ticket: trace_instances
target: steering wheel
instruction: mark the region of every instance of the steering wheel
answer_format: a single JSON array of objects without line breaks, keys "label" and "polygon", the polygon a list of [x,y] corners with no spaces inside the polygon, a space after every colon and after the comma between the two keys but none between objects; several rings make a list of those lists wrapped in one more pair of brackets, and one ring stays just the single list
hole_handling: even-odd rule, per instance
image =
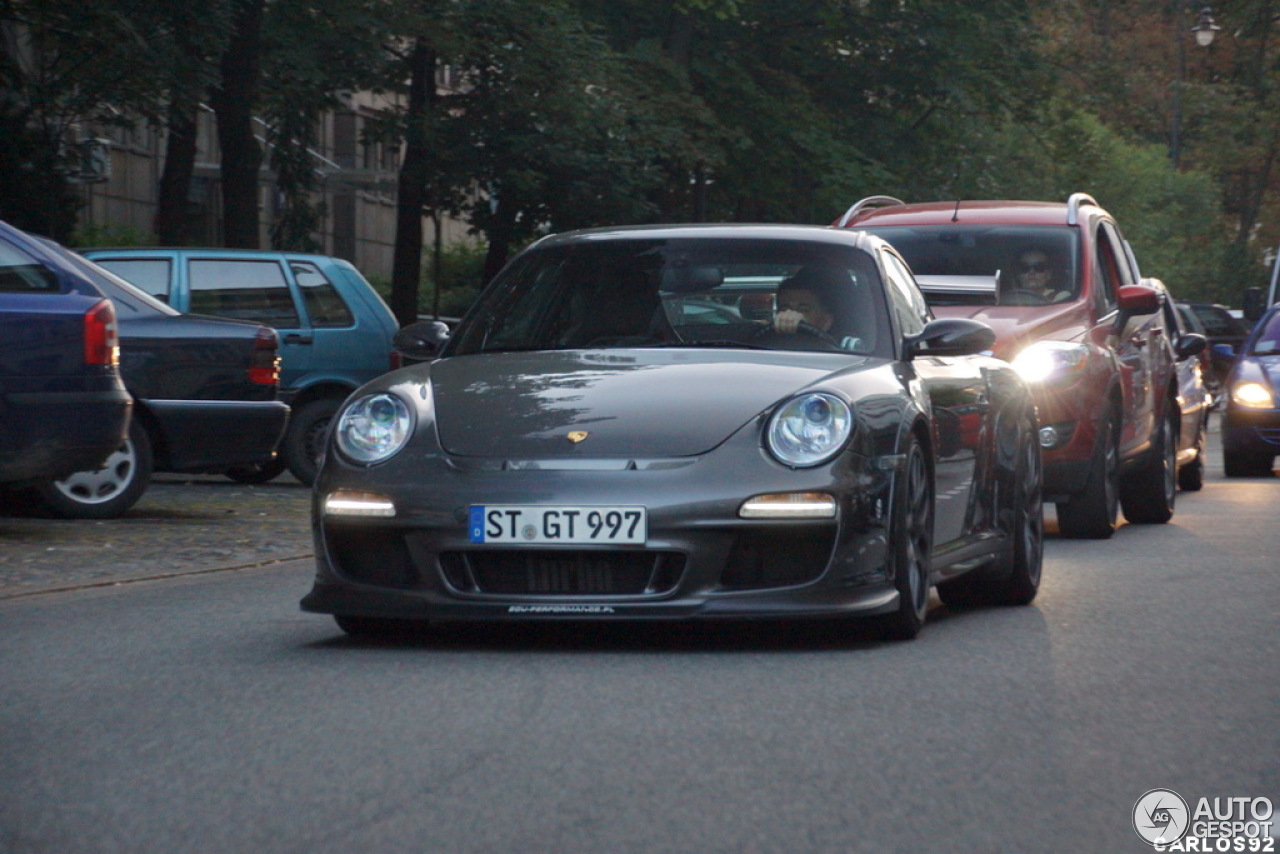
[{"label": "steering wheel", "polygon": [[[1042,292],[1021,288],[1016,288],[1005,292],[1005,297],[1012,297],[1016,296],[1029,298],[1030,304],[1041,305],[1048,305],[1052,300]],[[1014,304],[1028,304],[1020,302]]]},{"label": "steering wheel", "polygon": [[758,339],[770,335],[801,334],[815,338],[838,349],[839,345],[827,332],[807,322],[801,321],[798,325],[795,333],[782,333],[777,330],[772,322],[761,326],[750,335],[751,339]]}]

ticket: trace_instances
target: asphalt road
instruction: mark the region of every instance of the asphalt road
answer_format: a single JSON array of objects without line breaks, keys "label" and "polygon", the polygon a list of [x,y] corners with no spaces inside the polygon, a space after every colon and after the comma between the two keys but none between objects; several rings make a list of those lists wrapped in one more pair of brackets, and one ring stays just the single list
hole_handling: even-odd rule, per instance
[{"label": "asphalt road", "polygon": [[[1169,788],[1186,798],[1266,797],[1280,803],[1280,685],[1276,678],[1280,600],[1280,478],[1225,481],[1216,456],[1204,491],[1182,495],[1172,524],[1123,527],[1110,542],[1049,540],[1043,593],[1032,607],[952,613],[937,604],[917,641],[891,644],[838,622],[681,626],[442,626],[414,641],[382,644],[348,641],[327,618],[298,611],[312,569],[273,541],[305,547],[305,489],[200,483],[173,487],[236,510],[140,509],[137,518],[99,525],[112,550],[36,536],[28,519],[0,519],[0,670],[7,695],[0,715],[0,851],[15,852],[918,851],[1151,851],[1132,829],[1134,803],[1151,788]],[[169,552],[133,559],[129,541],[170,526]],[[201,562],[201,542],[219,543],[226,554]],[[88,568],[74,578],[49,578],[58,566]],[[269,548],[247,533],[255,524],[274,539]],[[111,560],[126,569],[114,576],[99,568]]]}]

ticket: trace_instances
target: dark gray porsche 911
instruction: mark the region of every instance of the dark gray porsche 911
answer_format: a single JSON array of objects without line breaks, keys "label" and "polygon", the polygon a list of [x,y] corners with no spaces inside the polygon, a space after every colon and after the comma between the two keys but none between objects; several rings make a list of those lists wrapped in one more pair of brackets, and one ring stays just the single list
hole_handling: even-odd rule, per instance
[{"label": "dark gray porsche 911", "polygon": [[981,354],[994,341],[989,327],[971,320],[933,319],[906,265],[888,243],[869,234],[809,226],[659,226],[590,230],[545,238],[512,260],[450,337],[442,325],[418,324],[402,332],[423,362],[387,374],[353,393],[333,420],[313,500],[318,573],[302,609],[331,615],[351,634],[396,633],[429,619],[526,620],[840,616],[877,616],[889,637],[913,638],[925,620],[931,586],[947,604],[1029,603],[1038,591],[1042,554],[1041,470],[1034,408],[1025,385],[1006,363]]}]

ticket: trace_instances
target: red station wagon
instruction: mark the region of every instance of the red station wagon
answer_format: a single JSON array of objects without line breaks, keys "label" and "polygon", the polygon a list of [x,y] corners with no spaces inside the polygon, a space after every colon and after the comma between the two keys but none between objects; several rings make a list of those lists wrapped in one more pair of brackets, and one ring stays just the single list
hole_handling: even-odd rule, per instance
[{"label": "red station wagon", "polygon": [[961,201],[909,204],[881,195],[855,203],[835,226],[869,230],[891,242],[910,264],[936,316],[973,318],[989,324],[998,334],[994,354],[1010,361],[1031,384],[1036,397],[1045,474],[1045,500],[1055,502],[1060,533],[1069,537],[1107,538],[1114,532],[1119,506],[1129,522],[1164,523],[1174,511],[1180,423],[1175,361],[1203,340],[1172,341],[1159,310],[1163,294],[1142,281],[1135,258],[1113,218],[1089,195],[1077,192],[1065,204],[1022,201]]}]

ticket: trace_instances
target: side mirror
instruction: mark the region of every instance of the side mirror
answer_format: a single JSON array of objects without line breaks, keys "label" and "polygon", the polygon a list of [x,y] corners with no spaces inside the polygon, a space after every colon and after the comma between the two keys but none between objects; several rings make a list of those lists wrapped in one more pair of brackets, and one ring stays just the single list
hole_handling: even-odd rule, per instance
[{"label": "side mirror", "polygon": [[439,351],[450,337],[449,328],[443,321],[434,320],[414,322],[400,329],[393,338],[393,348],[408,359],[418,361],[427,361],[435,359]]},{"label": "side mirror", "polygon": [[1207,337],[1198,333],[1182,333],[1174,344],[1174,351],[1179,360],[1202,353],[1208,345]]},{"label": "side mirror", "polygon": [[1121,315],[1124,319],[1130,316],[1151,314],[1159,310],[1161,306],[1161,293],[1156,289],[1147,285],[1137,284],[1119,287],[1117,298],[1117,304]]},{"label": "side mirror", "polygon": [[920,356],[960,356],[976,354],[991,350],[996,340],[995,332],[987,325],[978,321],[962,318],[943,318],[930,321],[918,335],[906,337],[906,353],[908,359]]}]

